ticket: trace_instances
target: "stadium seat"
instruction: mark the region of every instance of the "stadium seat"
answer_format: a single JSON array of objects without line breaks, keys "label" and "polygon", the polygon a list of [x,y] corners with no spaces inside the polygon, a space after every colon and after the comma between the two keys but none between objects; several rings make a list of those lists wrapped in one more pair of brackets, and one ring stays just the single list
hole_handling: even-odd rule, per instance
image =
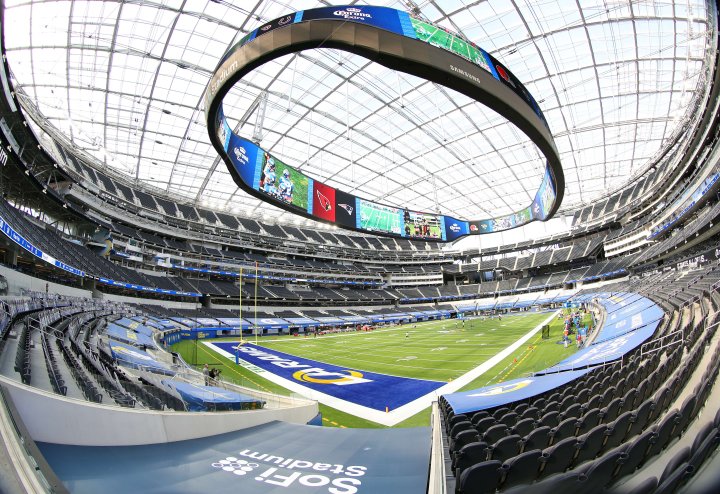
[{"label": "stadium seat", "polygon": [[577,438],[577,445],[578,451],[574,463],[576,465],[582,464],[584,462],[595,458],[602,448],[604,444],[606,435],[607,428],[607,424],[600,424],[589,431],[585,434]]},{"label": "stadium seat", "polygon": [[606,433],[606,441],[603,447],[604,450],[609,450],[616,447],[622,443],[628,431],[633,414],[632,412],[628,411],[620,415],[615,421],[608,425],[608,429]]},{"label": "stadium seat", "polygon": [[633,437],[643,431],[648,424],[649,418],[653,411],[655,404],[652,399],[647,399],[641,404],[637,408],[632,414],[631,426],[627,433],[627,437]]},{"label": "stadium seat", "polygon": [[482,435],[482,440],[490,444],[494,444],[501,439],[507,435],[509,430],[508,427],[503,424],[497,424],[487,429]]},{"label": "stadium seat", "polygon": [[456,423],[451,427],[448,435],[452,438],[456,436],[459,432],[472,429],[474,430],[473,424],[469,421],[465,420]]},{"label": "stadium seat", "polygon": [[519,453],[521,438],[519,435],[514,434],[514,435],[505,436],[488,448],[488,459],[504,461],[518,454]]},{"label": "stadium seat", "polygon": [[550,439],[550,445],[551,445],[571,436],[575,436],[578,427],[578,423],[577,419],[573,417],[564,420],[559,424],[555,427],[551,429],[549,433]]},{"label": "stadium seat", "polygon": [[675,470],[668,475],[658,486],[654,492],[657,494],[670,494],[675,493],[680,486],[694,473],[694,467],[688,463],[684,463],[677,466]]},{"label": "stadium seat", "polygon": [[551,428],[547,426],[540,426],[535,429],[522,440],[522,451],[526,451],[534,449],[543,449],[548,446],[550,438],[549,433]]},{"label": "stadium seat", "polygon": [[538,421],[539,425],[543,426],[547,426],[552,428],[556,427],[559,423],[559,411],[551,411],[544,414]]},{"label": "stadium seat", "polygon": [[534,419],[530,418],[525,418],[527,419],[519,420],[512,428],[512,433],[517,434],[523,437],[527,436],[535,427],[536,423]]},{"label": "stadium seat", "polygon": [[606,407],[601,410],[600,414],[601,418],[601,422],[608,424],[617,418],[618,413],[620,409],[621,403],[621,398],[613,398]]},{"label": "stadium seat", "polygon": [[691,449],[692,454],[689,463],[697,470],[711,452],[715,450],[720,440],[720,429],[713,427],[710,431],[704,430],[697,435]]},{"label": "stadium seat", "polygon": [[500,423],[504,424],[510,428],[514,426],[518,419],[518,414],[514,412],[508,412],[498,419],[498,423]]},{"label": "stadium seat", "polygon": [[481,442],[473,442],[465,445],[457,451],[454,457],[452,466],[456,476],[458,479],[463,470],[473,465],[487,460],[487,443]]},{"label": "stadium seat", "polygon": [[531,418],[537,421],[540,415],[538,407],[532,406],[528,408],[520,415],[520,420],[528,418]]},{"label": "stadium seat", "polygon": [[678,466],[682,465],[687,463],[691,455],[691,451],[690,447],[686,446],[677,451],[667,463],[659,479],[659,484],[661,484],[677,470]]},{"label": "stadium seat", "polygon": [[457,452],[464,446],[471,443],[480,441],[480,437],[476,430],[473,429],[469,430],[464,430],[458,433],[455,437],[451,438],[449,445],[449,450],[452,452]]},{"label": "stadium seat", "polygon": [[503,472],[501,468],[502,462],[495,460],[490,460],[472,466],[464,470],[457,480],[456,485],[456,494],[494,494],[501,479]]},{"label": "stadium seat", "polygon": [[540,464],[539,460],[541,456],[541,451],[537,449],[524,452],[503,464],[501,468],[505,473],[504,481],[502,485],[503,489],[512,487],[521,484],[528,484],[537,478]]},{"label": "stadium seat", "polygon": [[579,419],[578,424],[579,433],[583,433],[591,429],[599,424],[600,420],[600,416],[601,410],[598,408],[594,408],[589,410]]},{"label": "stadium seat", "polygon": [[633,388],[628,390],[625,394],[622,399],[621,405],[618,414],[621,414],[625,412],[630,411],[634,409],[634,404],[637,390]]},{"label": "stadium seat", "polygon": [[614,477],[614,473],[618,465],[618,462],[622,455],[622,451],[615,450],[606,454],[584,467],[581,471],[587,478],[585,482],[588,488],[586,491],[593,492],[602,492]]},{"label": "stadium seat", "polygon": [[450,431],[455,424],[469,420],[467,416],[463,414],[457,414],[459,415],[454,415],[450,418],[447,421],[447,431]]},{"label": "stadium seat", "polygon": [[653,456],[657,454],[666,447],[672,436],[673,431],[680,419],[677,410],[673,410],[653,429],[656,435],[655,441],[653,441],[647,454],[649,456]]},{"label": "stadium seat", "polygon": [[497,420],[493,417],[490,416],[479,419],[477,423],[475,423],[475,428],[478,432],[478,433],[482,434],[488,429],[493,426],[497,424]]},{"label": "stadium seat", "polygon": [[635,439],[625,450],[621,463],[615,476],[619,478],[634,473],[637,468],[645,462],[646,454],[650,445],[655,436],[652,431],[647,431]]},{"label": "stadium seat", "polygon": [[543,450],[541,460],[543,467],[541,473],[542,478],[558,473],[564,472],[572,463],[577,452],[577,438],[573,437],[568,437]]},{"label": "stadium seat", "polygon": [[[694,393],[686,397],[681,406],[679,411],[680,419],[675,430],[674,429],[673,435],[678,435],[686,429],[689,424],[695,417],[694,413],[697,397]],[[662,480],[659,482],[662,483]]]}]

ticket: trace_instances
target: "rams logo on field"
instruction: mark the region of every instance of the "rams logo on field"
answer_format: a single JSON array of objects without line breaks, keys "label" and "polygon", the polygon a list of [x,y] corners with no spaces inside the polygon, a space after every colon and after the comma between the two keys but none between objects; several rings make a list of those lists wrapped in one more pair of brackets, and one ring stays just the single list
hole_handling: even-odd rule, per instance
[{"label": "rams logo on field", "polygon": [[373,381],[364,378],[362,373],[352,370],[345,370],[346,374],[342,372],[335,372],[327,371],[317,368],[298,370],[292,375],[294,379],[303,382],[318,384],[323,384],[346,385],[364,383]]},{"label": "rams logo on field", "polygon": [[528,386],[534,381],[530,379],[527,379],[516,383],[497,386],[489,389],[489,390],[479,393],[475,393],[467,396],[479,397],[480,396],[491,396],[513,392],[521,389]]}]

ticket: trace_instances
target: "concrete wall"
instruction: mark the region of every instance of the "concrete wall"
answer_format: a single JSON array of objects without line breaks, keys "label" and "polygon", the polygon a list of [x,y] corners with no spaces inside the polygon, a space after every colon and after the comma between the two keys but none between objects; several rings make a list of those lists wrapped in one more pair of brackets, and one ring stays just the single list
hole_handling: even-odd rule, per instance
[{"label": "concrete wall", "polygon": [[132,445],[164,443],[205,437],[247,428],[277,420],[304,425],[318,414],[318,406],[316,402],[300,399],[284,398],[295,405],[282,408],[228,412],[186,412],[137,410],[96,404],[66,397],[27,386],[0,375],[0,381],[7,389],[26,427],[35,441],[65,444],[100,446],[115,445]]},{"label": "concrete wall", "polygon": [[21,295],[22,289],[35,291],[44,293],[46,289],[46,282],[48,285],[48,289],[49,293],[75,297],[92,298],[92,292],[88,290],[80,289],[42,280],[0,265],[0,273],[8,280],[8,295]]}]

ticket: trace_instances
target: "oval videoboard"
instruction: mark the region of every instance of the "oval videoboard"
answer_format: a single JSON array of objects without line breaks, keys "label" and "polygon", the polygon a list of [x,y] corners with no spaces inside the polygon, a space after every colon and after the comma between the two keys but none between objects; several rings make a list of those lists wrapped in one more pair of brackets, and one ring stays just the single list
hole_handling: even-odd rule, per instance
[{"label": "oval videoboard", "polygon": [[[205,111],[208,130],[212,144],[226,163],[237,185],[255,197],[297,214],[352,230],[411,239],[451,241],[463,236],[508,230],[536,220],[545,221],[553,216],[561,204],[564,190],[564,178],[558,152],[544,116],[534,98],[508,68],[491,55],[474,44],[440,27],[393,8],[370,6],[336,6],[299,11],[271,21],[249,33],[225,53],[218,65],[205,93]],[[256,68],[283,55],[316,48],[332,48],[351,52],[390,68],[434,82],[459,92],[501,114],[527,135],[543,154],[546,160],[545,173],[532,203],[525,208],[501,217],[476,220],[461,219],[439,214],[416,211],[367,200],[318,181],[272,155],[249,140],[232,132],[224,114],[222,100],[235,83]]]}]

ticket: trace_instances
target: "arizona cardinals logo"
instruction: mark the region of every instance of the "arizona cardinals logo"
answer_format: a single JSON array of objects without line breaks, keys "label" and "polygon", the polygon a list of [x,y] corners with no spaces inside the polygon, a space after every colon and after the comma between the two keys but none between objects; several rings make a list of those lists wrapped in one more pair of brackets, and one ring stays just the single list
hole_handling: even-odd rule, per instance
[{"label": "arizona cardinals logo", "polygon": [[329,199],[318,190],[316,190],[317,196],[320,203],[320,204],[325,211],[331,211],[332,207],[332,205]]},{"label": "arizona cardinals logo", "polygon": [[345,210],[348,214],[348,215],[352,215],[354,210],[353,206],[352,206],[348,204],[338,204],[338,206],[339,206]]},{"label": "arizona cardinals logo", "polygon": [[502,66],[498,65],[496,65],[496,69],[499,76],[509,84],[513,86],[514,87],[516,87],[512,80],[510,78],[506,70]]}]

